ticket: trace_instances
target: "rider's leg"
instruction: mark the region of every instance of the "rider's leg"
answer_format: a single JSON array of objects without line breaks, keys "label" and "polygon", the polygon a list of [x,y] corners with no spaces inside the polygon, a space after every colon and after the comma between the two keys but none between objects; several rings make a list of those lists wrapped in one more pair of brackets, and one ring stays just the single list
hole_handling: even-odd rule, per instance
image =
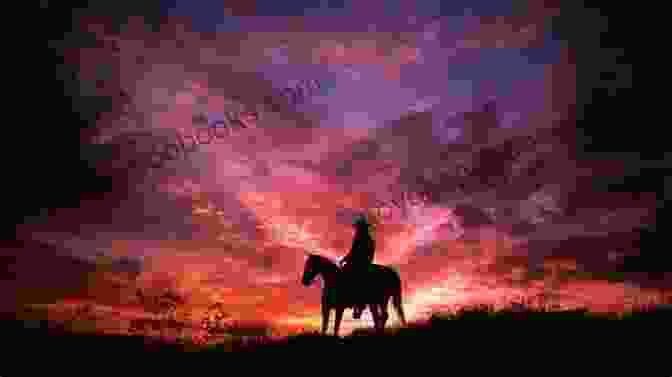
[{"label": "rider's leg", "polygon": [[353,308],[353,318],[356,319],[360,319],[363,311],[363,308],[359,305],[355,305]]},{"label": "rider's leg", "polygon": [[359,319],[367,305],[365,303],[366,297],[362,294],[367,283],[364,279],[364,269],[351,263],[344,266],[343,271],[348,274],[349,288],[351,292],[354,303],[353,308],[353,319]]},{"label": "rider's leg", "polygon": [[357,276],[356,271],[352,268],[352,264],[347,264],[343,266],[342,271],[347,276],[346,281],[347,282],[346,286],[352,301],[354,303],[353,308],[353,319],[360,319],[362,310],[359,305],[359,298],[357,294],[359,289],[359,284],[357,280]]},{"label": "rider's leg", "polygon": [[366,302],[366,298],[364,294],[364,288],[367,283],[364,279],[364,274],[361,269],[356,272],[357,290],[357,306],[356,304],[357,319],[361,317],[361,315],[366,307],[365,300]]}]

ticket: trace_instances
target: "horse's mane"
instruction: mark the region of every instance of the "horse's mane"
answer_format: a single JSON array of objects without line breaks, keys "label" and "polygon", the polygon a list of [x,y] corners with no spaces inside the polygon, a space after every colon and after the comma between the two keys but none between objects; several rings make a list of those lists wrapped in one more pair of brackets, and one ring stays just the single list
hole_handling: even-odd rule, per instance
[{"label": "horse's mane", "polygon": [[312,257],[317,259],[318,260],[320,264],[322,264],[326,266],[332,267],[336,270],[340,271],[340,268],[339,268],[337,263],[326,257],[318,254],[311,254]]}]

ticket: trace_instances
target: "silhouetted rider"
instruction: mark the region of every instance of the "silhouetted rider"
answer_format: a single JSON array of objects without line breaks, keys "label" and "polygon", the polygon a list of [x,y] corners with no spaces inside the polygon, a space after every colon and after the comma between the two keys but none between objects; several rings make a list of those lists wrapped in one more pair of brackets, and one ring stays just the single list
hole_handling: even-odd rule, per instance
[{"label": "silhouetted rider", "polygon": [[354,308],[353,316],[356,320],[360,317],[365,306],[364,299],[366,298],[356,294],[365,291],[362,289],[366,284],[365,275],[373,261],[375,249],[375,242],[368,231],[370,226],[365,217],[360,216],[352,223],[356,230],[352,245],[350,251],[340,262],[341,267],[343,272],[347,273],[352,284],[352,292],[357,303]]}]

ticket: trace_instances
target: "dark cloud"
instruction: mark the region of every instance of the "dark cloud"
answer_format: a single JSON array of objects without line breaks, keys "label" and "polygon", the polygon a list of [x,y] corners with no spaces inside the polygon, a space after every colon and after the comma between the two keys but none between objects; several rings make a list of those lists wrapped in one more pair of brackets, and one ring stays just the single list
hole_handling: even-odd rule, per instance
[{"label": "dark cloud", "polygon": [[[638,253],[629,253],[618,263],[617,268],[621,271],[628,273],[645,273],[648,281],[659,281],[669,279],[669,273],[672,272],[672,254],[667,250],[658,246],[660,244],[656,235],[656,229],[655,224],[644,224],[632,232],[635,239],[629,244],[625,244],[625,247],[630,246],[637,249]],[[667,280],[667,284],[672,283]]]},{"label": "dark cloud", "polygon": [[68,252],[48,244],[27,239],[28,240],[4,241],[2,247],[3,251],[0,255],[0,291],[3,297],[2,306],[19,306],[24,304],[53,303],[63,298],[81,295],[86,289],[89,275],[97,270],[96,264],[70,256]]},{"label": "dark cloud", "polygon": [[192,116],[192,123],[196,126],[209,126],[209,121],[207,115],[202,113],[200,113]]},{"label": "dark cloud", "polygon": [[327,177],[335,177],[338,182],[360,181],[365,180],[374,169],[379,168],[377,164],[371,165],[369,162],[375,161],[380,151],[380,146],[377,140],[367,139],[344,145],[338,149],[335,148],[324,154],[318,162],[314,162],[309,160],[299,161],[292,161],[301,166]]},{"label": "dark cloud", "polygon": [[[115,137],[106,143],[97,145],[96,144],[95,148],[107,154],[107,161],[99,161],[106,164],[106,167],[111,168],[118,172],[127,171],[129,175],[133,175],[137,182],[143,179],[150,169],[158,169],[166,163],[159,160],[153,160],[153,154],[159,144],[167,142],[164,138],[159,139],[156,134],[148,131],[131,131]],[[179,158],[179,151],[173,151],[174,158]]]},{"label": "dark cloud", "polygon": [[136,278],[143,270],[144,265],[142,258],[136,257],[126,256],[114,259],[110,262],[105,263],[104,268],[109,271],[114,272],[129,274],[132,278]]},{"label": "dark cloud", "polygon": [[364,141],[359,141],[349,147],[350,156],[354,160],[375,160],[378,156],[380,152],[381,147],[378,141],[374,140],[362,140]]},{"label": "dark cloud", "polygon": [[461,219],[462,226],[466,228],[471,227],[476,227],[486,225],[492,225],[493,222],[488,214],[482,209],[478,207],[472,205],[466,204],[460,204],[454,207],[454,214]]},{"label": "dark cloud", "polygon": [[398,120],[387,122],[385,126],[374,130],[372,137],[382,147],[391,151],[389,157],[380,156],[384,158],[394,158],[402,168],[397,183],[401,190],[426,194],[430,195],[430,201],[439,200],[447,193],[454,192],[460,182],[452,170],[447,169],[460,153],[455,146],[445,147],[436,142],[433,131],[431,113],[415,113],[404,115]]},{"label": "dark cloud", "polygon": [[578,177],[570,189],[565,196],[565,203],[568,215],[578,216],[582,215],[586,209],[614,210],[620,208],[633,208],[642,205],[648,206],[652,203],[645,203],[646,197],[640,193],[634,192],[621,192],[601,190],[597,187],[593,186],[595,179],[589,176]]},{"label": "dark cloud", "polygon": [[355,163],[352,160],[348,159],[342,161],[336,165],[336,168],[334,172],[335,175],[341,177],[350,177],[353,175],[353,171]]},{"label": "dark cloud", "polygon": [[[394,156],[403,166],[397,183],[406,190],[429,194],[431,200],[441,201],[493,189],[498,189],[498,197],[521,200],[536,190],[547,181],[557,176],[557,163],[549,161],[551,154],[540,154],[535,151],[541,143],[554,144],[566,142],[566,138],[560,138],[556,135],[562,133],[554,128],[526,134],[511,133],[505,137],[501,132],[495,133],[497,119],[492,117],[493,110],[487,108],[464,115],[470,121],[471,126],[490,124],[487,133],[493,135],[477,145],[472,145],[463,141],[443,145],[436,142],[432,125],[431,113],[416,113],[406,115],[375,130],[371,138],[381,145],[386,144],[395,152]],[[514,174],[514,165],[524,160],[523,169]],[[563,146],[554,148],[560,151],[567,148]]]},{"label": "dark cloud", "polygon": [[[594,279],[604,278],[613,280],[613,276],[623,276],[623,279],[630,280],[646,285],[665,284],[665,272],[672,270],[672,265],[669,254],[657,248],[649,246],[652,239],[651,232],[641,228],[626,232],[611,233],[600,236],[574,236],[556,240],[532,240],[527,244],[528,267],[532,272],[546,261],[559,260],[574,260],[585,277],[589,276]],[[609,261],[609,253],[617,253],[625,255],[621,259]]]},{"label": "dark cloud", "polygon": [[527,236],[533,233],[537,230],[537,225],[530,221],[526,220],[524,220],[513,223],[509,228],[511,235],[519,237],[520,236]]},{"label": "dark cloud", "polygon": [[500,186],[506,183],[507,179],[510,175],[510,167],[515,158],[512,155],[512,146],[508,143],[503,143],[492,147],[487,147],[480,149],[474,156],[472,165],[472,169],[469,174],[474,178],[474,183],[482,188]]},{"label": "dark cloud", "polygon": [[498,124],[496,110],[496,105],[494,101],[488,101],[477,111],[471,111],[462,114],[462,118],[465,124],[464,127],[464,131],[462,136],[464,141],[468,143],[477,145],[487,143],[494,129],[498,128]]},{"label": "dark cloud", "polygon": [[289,163],[296,166],[301,167],[308,170],[316,172],[320,172],[321,165],[311,160],[285,160],[285,162]]}]

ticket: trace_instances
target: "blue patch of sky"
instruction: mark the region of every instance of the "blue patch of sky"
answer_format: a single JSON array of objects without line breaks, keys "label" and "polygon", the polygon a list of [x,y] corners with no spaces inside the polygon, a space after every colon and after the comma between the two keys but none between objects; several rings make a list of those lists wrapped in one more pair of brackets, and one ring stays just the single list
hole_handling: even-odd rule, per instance
[{"label": "blue patch of sky", "polygon": [[[498,49],[484,49],[480,51],[481,59],[474,64],[451,63],[441,51],[441,37],[443,33],[460,32],[464,27],[464,15],[510,15],[514,10],[513,1],[477,1],[457,0],[448,2],[437,0],[424,0],[411,3],[398,0],[374,0],[364,5],[351,0],[331,1],[310,1],[302,0],[287,2],[265,0],[255,2],[257,16],[353,16],[347,24],[340,24],[344,31],[358,25],[368,27],[371,23],[384,30],[395,27],[394,21],[403,30],[402,16],[406,20],[410,14],[420,16],[416,23],[427,25],[433,16],[445,16],[440,20],[439,41],[427,41],[425,46],[421,46],[426,64],[418,65],[412,64],[402,68],[402,83],[397,88],[377,89],[379,93],[385,92],[387,97],[397,97],[399,103],[411,104],[426,97],[438,96],[443,99],[456,96],[473,98],[475,89],[483,82],[495,83],[497,94],[509,93],[516,80],[537,78],[541,79],[543,65],[557,59],[557,43],[550,32],[543,48],[518,50]],[[354,104],[348,98],[355,91],[385,83],[365,67],[353,66],[338,70],[320,65],[288,65],[281,47],[274,51],[276,64],[259,65],[258,70],[280,90],[294,82],[305,79],[315,79],[322,83],[323,91],[317,94],[321,98],[316,102],[333,102],[341,113]],[[207,1],[194,3],[183,0],[174,0],[174,5],[167,13],[192,16],[196,31],[229,31],[277,29],[282,30],[289,21],[281,17],[264,17],[264,22],[252,22],[251,18],[226,16],[225,1]],[[374,118],[382,120],[393,118],[406,110],[403,106],[393,112],[388,105],[388,110],[373,110],[368,114]],[[376,8],[378,17],[356,17],[357,13],[369,8]],[[462,109],[447,109],[445,114],[438,114],[437,123],[443,123],[445,118]],[[309,17],[306,22],[306,29],[310,30],[311,22]],[[318,29],[320,17],[316,17],[314,24]],[[359,73],[360,80],[353,79],[353,73]],[[437,107],[447,108],[444,103]],[[374,99],[380,97],[372,93]],[[308,107],[312,100],[308,98]],[[218,114],[212,114],[213,120]]]},{"label": "blue patch of sky", "polygon": [[[170,15],[192,16],[194,28],[199,31],[232,31],[257,30],[262,31],[274,25],[281,29],[288,20],[280,20],[284,17],[307,16],[307,26],[311,25],[311,16],[348,16],[348,23],[338,23],[342,29],[368,25],[370,23],[377,23],[380,18],[390,17],[394,18],[401,17],[406,18],[410,15],[422,17],[478,15],[510,15],[514,9],[512,0],[489,1],[485,0],[455,0],[451,1],[431,0],[408,1],[404,0],[372,0],[357,3],[353,0],[295,0],[289,1],[265,0],[246,0],[254,2],[255,15],[265,19],[262,23],[250,22],[249,17],[233,16],[226,13],[226,1],[202,1],[174,0],[163,2],[163,13]],[[319,17],[315,17],[315,26],[319,28],[322,21]]]},{"label": "blue patch of sky", "polygon": [[562,42],[556,38],[551,30],[547,30],[544,34],[544,42],[542,47],[526,48],[518,50],[521,56],[525,57],[528,63],[534,65],[543,65],[557,63],[560,58],[560,53],[562,46]]}]

